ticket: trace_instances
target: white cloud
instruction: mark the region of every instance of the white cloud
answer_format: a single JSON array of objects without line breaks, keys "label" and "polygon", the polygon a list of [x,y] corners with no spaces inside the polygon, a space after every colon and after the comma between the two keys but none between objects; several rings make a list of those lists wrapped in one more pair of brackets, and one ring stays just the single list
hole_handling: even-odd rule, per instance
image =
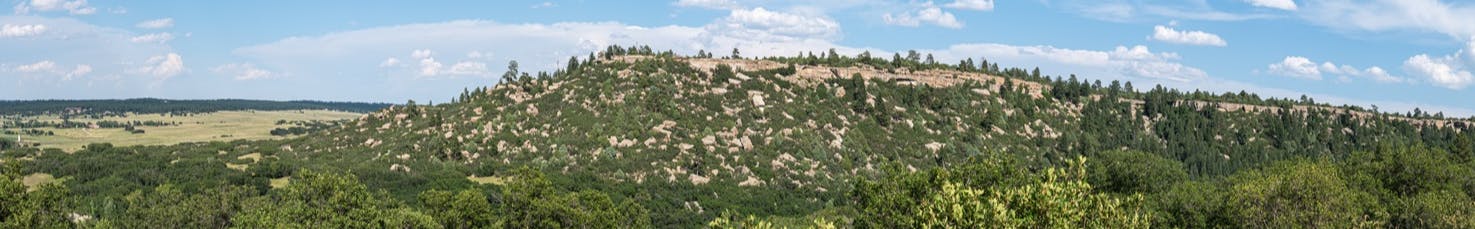
[{"label": "white cloud", "polygon": [[1255,12],[1232,12],[1215,9],[1208,1],[1127,1],[1115,0],[1111,1],[1093,0],[1052,0],[1049,6],[1062,8],[1085,17],[1099,20],[1117,22],[1131,22],[1138,23],[1148,21],[1183,19],[1215,21],[1239,21],[1272,18],[1277,17],[1277,15]]},{"label": "white cloud", "polygon": [[1208,77],[1207,73],[1199,69],[1176,62],[1181,57],[1176,53],[1168,52],[1154,53],[1144,46],[1138,45],[1129,48],[1120,45],[1110,53],[1112,64],[1122,65],[1121,69],[1126,75],[1179,81],[1191,81],[1203,79]]},{"label": "white cloud", "polygon": [[144,66],[138,68],[137,72],[154,77],[160,80],[166,79],[181,74],[184,70],[185,67],[183,62],[181,56],[176,53],[167,53],[169,54],[151,57],[146,61]]},{"label": "white cloud", "polygon": [[438,62],[433,58],[424,58],[420,60],[420,65],[419,76],[434,76],[439,75],[441,68],[444,65]]},{"label": "white cloud", "polygon": [[1268,65],[1267,70],[1271,74],[1293,77],[1314,80],[1322,80],[1324,75],[1338,76],[1341,80],[1349,80],[1353,77],[1358,77],[1367,78],[1380,83],[1396,83],[1407,82],[1404,78],[1391,75],[1387,71],[1380,67],[1375,66],[1362,69],[1348,65],[1339,65],[1332,62],[1323,62],[1319,64],[1305,57],[1297,56],[1287,56],[1281,62]]},{"label": "white cloud", "polygon": [[470,61],[463,61],[452,65],[446,73],[454,75],[487,75],[489,72],[487,67],[485,63]]},{"label": "white cloud", "polygon": [[24,24],[20,25],[4,24],[0,26],[0,38],[15,37],[21,37],[36,36],[44,33],[47,29],[46,25],[38,24],[28,25]]},{"label": "white cloud", "polygon": [[13,7],[16,14],[27,14],[34,10],[38,12],[59,11],[64,10],[73,15],[89,15],[96,12],[96,8],[90,6],[86,0],[65,1],[59,0],[30,0],[32,1],[19,3]]},{"label": "white cloud", "polygon": [[946,12],[935,6],[931,6],[930,1],[925,7],[915,12],[910,12],[897,14],[887,13],[882,15],[883,21],[888,24],[895,25],[914,27],[918,26],[923,23],[932,24],[943,27],[956,29],[964,27],[963,23],[957,20],[953,14]]},{"label": "white cloud", "polygon": [[400,60],[396,58],[392,57],[386,59],[380,63],[379,67],[392,67],[397,66],[400,64]]},{"label": "white cloud", "polygon": [[166,43],[174,38],[173,34],[165,32],[167,33],[156,33],[148,34],[132,37],[130,40],[135,43],[157,43],[161,44]]},{"label": "white cloud", "polygon": [[221,65],[211,69],[212,72],[216,74],[231,76],[235,80],[245,80],[264,79],[276,77],[278,74],[257,67],[249,63],[232,63],[230,64]]},{"label": "white cloud", "polygon": [[1268,68],[1270,73],[1307,79],[1318,80],[1322,79],[1321,73],[1317,64],[1304,57],[1296,56],[1288,56],[1279,63],[1271,64]]},{"label": "white cloud", "polygon": [[544,2],[530,6],[530,8],[535,9],[546,8],[550,8],[555,7],[558,5],[557,4],[550,2]]},{"label": "white cloud", "polygon": [[[459,61],[448,68],[443,63],[436,60],[433,56],[434,52],[428,49],[416,49],[411,52],[411,58],[419,60],[417,75],[421,77],[452,76],[473,76],[490,77],[490,72],[485,63],[471,60],[484,57],[482,53],[478,51],[472,51],[467,54],[466,60]],[[390,57],[380,63],[380,67],[390,68],[395,67],[401,67],[399,59],[395,57]]]},{"label": "white cloud", "polygon": [[728,16],[720,19],[706,26],[706,32],[726,36],[751,38],[756,40],[777,41],[812,38],[819,39],[837,39],[840,35],[840,25],[836,22],[827,18],[816,16],[809,16],[772,11],[761,8],[756,8],[749,10],[732,10]]},{"label": "white cloud", "polygon": [[80,76],[88,74],[92,72],[93,70],[91,66],[89,65],[83,65],[79,64],[71,71],[66,75],[66,79],[70,79],[76,76]]},{"label": "white cloud", "polygon": [[1021,46],[987,43],[954,45],[944,50],[928,51],[939,55],[941,59],[952,61],[970,57],[984,57],[992,62],[1020,66],[1037,66],[1060,73],[1091,73],[1094,77],[1140,81],[1173,82],[1190,82],[1208,79],[1208,74],[1199,69],[1176,62],[1180,58],[1179,54],[1168,52],[1152,52],[1148,47],[1139,45],[1130,47],[1122,46],[1106,51],[1059,48],[1051,46]]},{"label": "white cloud", "polygon": [[1191,45],[1216,46],[1222,47],[1227,45],[1227,42],[1218,35],[1202,31],[1179,31],[1170,27],[1159,25],[1154,27],[1154,33],[1148,39],[1171,43]]},{"label": "white cloud", "polygon": [[1404,69],[1413,75],[1426,77],[1429,81],[1437,86],[1458,90],[1462,89],[1472,84],[1475,84],[1475,78],[1469,70],[1475,67],[1475,54],[1470,54],[1475,51],[1475,37],[1472,37],[1465,47],[1461,50],[1457,51],[1453,54],[1440,57],[1432,57],[1427,54],[1421,54],[1411,57],[1404,62]]},{"label": "white cloud", "polygon": [[1393,76],[1388,73],[1383,68],[1374,66],[1367,69],[1363,71],[1365,76],[1369,77],[1378,82],[1387,83],[1394,83],[1405,82],[1404,78]]},{"label": "white cloud", "polygon": [[491,54],[473,50],[473,51],[468,52],[465,56],[470,59],[475,59],[487,57],[491,57]]},{"label": "white cloud", "polygon": [[694,7],[714,9],[738,9],[740,8],[739,4],[732,0],[679,0],[675,2],[674,1],[673,5],[684,7]]},{"label": "white cloud", "polygon": [[1283,10],[1293,11],[1297,10],[1297,6],[1293,0],[1245,0],[1246,2],[1258,7],[1262,7],[1278,9]]},{"label": "white cloud", "polygon": [[26,73],[48,72],[56,70],[54,62],[50,61],[42,61],[35,63],[26,65],[16,66],[15,71]]},{"label": "white cloud", "polygon": [[1440,58],[1431,58],[1424,54],[1420,54],[1405,61],[1405,68],[1413,74],[1426,76],[1437,86],[1458,90],[1462,89],[1470,85],[1475,79],[1469,71],[1462,68],[1456,63],[1451,63],[1450,59]]},{"label": "white cloud", "polygon": [[158,29],[169,28],[174,25],[174,20],[171,18],[161,18],[159,19],[150,20],[137,23],[135,26],[139,28],[150,29]]},{"label": "white cloud", "polygon": [[949,4],[945,5],[946,7],[953,8],[971,10],[979,10],[986,11],[993,10],[994,6],[994,0],[955,0],[954,2]]},{"label": "white cloud", "polygon": [[77,0],[64,3],[62,7],[68,10],[69,14],[78,15],[88,15],[92,14],[96,12],[96,8],[89,7],[86,0]]},{"label": "white cloud", "polygon": [[412,57],[416,59],[423,59],[431,57],[432,53],[432,51],[427,49],[416,49],[418,50],[413,50],[411,56]]},{"label": "white cloud", "polygon": [[1303,0],[1302,16],[1313,23],[1332,28],[1375,32],[1398,31],[1411,31],[1441,33],[1459,39],[1464,39],[1475,35],[1475,19],[1470,15],[1475,15],[1475,5],[1446,3],[1439,0],[1387,0],[1365,1],[1341,0]]},{"label": "white cloud", "polygon": [[46,75],[61,76],[63,80],[70,80],[76,77],[85,75],[92,72],[92,67],[89,65],[79,64],[70,70],[65,69],[54,62],[49,60],[44,60],[34,63],[17,66],[11,70],[20,73],[30,75]]},{"label": "white cloud", "polygon": [[29,5],[37,10],[53,10],[60,9],[63,3],[62,1],[58,0],[31,0]]}]

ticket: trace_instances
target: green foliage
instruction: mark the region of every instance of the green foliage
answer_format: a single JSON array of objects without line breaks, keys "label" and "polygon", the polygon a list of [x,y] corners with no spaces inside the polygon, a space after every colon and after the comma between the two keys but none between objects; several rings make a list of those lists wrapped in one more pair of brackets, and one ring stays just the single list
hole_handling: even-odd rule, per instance
[{"label": "green foliage", "polygon": [[427,210],[428,214],[434,216],[445,228],[480,228],[499,227],[498,217],[493,212],[493,208],[485,195],[477,190],[468,189],[456,192],[433,190],[427,191],[420,194],[420,200]]},{"label": "green foliage", "polygon": [[1386,224],[1386,214],[1377,204],[1377,200],[1369,194],[1350,187],[1346,179],[1334,165],[1326,162],[1297,160],[1277,163],[1266,168],[1237,174],[1229,179],[1235,184],[1228,189],[1227,206],[1229,213],[1240,227],[1255,228],[1283,228],[1300,227],[1333,228],[1376,227]]},{"label": "green foliage", "polygon": [[392,199],[386,198],[385,194],[376,194],[371,192],[352,175],[317,172],[310,170],[296,172],[295,180],[285,188],[272,191],[269,196],[254,198],[246,201],[240,213],[233,217],[234,227],[247,228],[384,228],[388,227],[403,228],[441,228],[434,218],[407,208]]},{"label": "green foliage", "polygon": [[559,193],[542,174],[527,168],[523,168],[515,171],[502,194],[504,207],[499,213],[505,217],[503,226],[514,228],[564,228],[576,226],[598,228],[645,228],[652,227],[648,211],[638,204],[628,200],[617,203],[605,194],[593,191],[584,191],[572,193]]},{"label": "green foliage", "polygon": [[1391,215],[1390,226],[1404,228],[1469,228],[1474,221],[1470,220],[1475,212],[1475,202],[1468,198],[1475,190],[1475,168],[1460,163],[1460,157],[1438,149],[1434,149],[1424,146],[1405,146],[1383,145],[1376,150],[1356,152],[1346,160],[1344,167],[1350,175],[1354,184],[1377,195],[1380,201],[1387,204],[1388,211]]},{"label": "green foliage", "polygon": [[1167,190],[1151,196],[1149,198],[1158,214],[1153,214],[1158,218],[1154,219],[1154,224],[1180,228],[1209,228],[1230,227],[1232,222],[1233,218],[1225,213],[1225,199],[1228,195],[1224,187],[1219,184],[1196,181],[1188,181],[1174,184]]},{"label": "green foliage", "polygon": [[[74,201],[69,197],[70,191],[65,185],[66,179],[59,180],[51,183],[41,185],[34,190],[28,191],[20,180],[21,176],[13,169],[7,168],[0,172],[0,228],[72,228],[72,223],[67,217],[72,214],[71,207]],[[0,163],[0,166],[10,167],[15,165],[11,163]]]},{"label": "green foliage", "polygon": [[752,215],[741,216],[731,211],[724,211],[721,215],[708,223],[705,227],[715,229],[764,229],[787,228],[833,229],[838,228],[834,222],[821,218],[816,218],[804,225],[786,226],[780,225],[757,217]]},{"label": "green foliage", "polygon": [[[882,183],[901,181],[907,183],[900,187],[862,182],[857,189],[857,203],[862,209],[861,226],[883,228],[916,227],[928,228],[941,227],[979,228],[984,227],[1027,228],[1146,228],[1151,224],[1152,214],[1145,208],[1143,197],[1138,195],[1121,198],[1092,192],[1092,187],[1086,180],[1085,158],[1080,158],[1063,168],[1048,168],[1041,172],[1031,175],[1030,181],[1016,185],[997,184],[989,186],[968,185],[946,179],[924,180],[892,178]],[[884,197],[905,196],[918,190],[927,190],[925,195],[907,200],[888,199]],[[985,165],[993,166],[998,161],[984,161]],[[917,174],[913,177],[924,177],[928,174]],[[873,205],[872,201],[879,201],[884,203]],[[972,174],[957,173],[964,177]]]},{"label": "green foliage", "polygon": [[242,210],[242,204],[246,199],[260,195],[254,188],[237,186],[223,186],[208,189],[199,194],[186,194],[173,185],[166,184],[158,186],[151,190],[138,190],[124,197],[124,210],[120,216],[106,218],[111,221],[104,225],[121,228],[143,228],[156,227],[179,228],[224,228],[233,226],[231,219]]},{"label": "green foliage", "polygon": [[1168,189],[1172,185],[1187,178],[1186,174],[1181,163],[1141,151],[1126,150],[1128,151],[1107,151],[1099,153],[1088,163],[1088,167],[1091,172],[1088,179],[1097,189],[1116,193],[1128,194],[1135,193],[1152,193]]},{"label": "green foliage", "polygon": [[1441,190],[1421,193],[1411,197],[1396,200],[1391,207],[1394,211],[1392,225],[1394,227],[1421,228],[1475,228],[1475,201],[1463,192],[1446,190]]}]

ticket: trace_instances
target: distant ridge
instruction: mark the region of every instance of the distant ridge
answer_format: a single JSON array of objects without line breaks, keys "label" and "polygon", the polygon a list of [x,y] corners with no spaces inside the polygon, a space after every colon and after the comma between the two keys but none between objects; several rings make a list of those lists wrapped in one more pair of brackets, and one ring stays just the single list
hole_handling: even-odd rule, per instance
[{"label": "distant ridge", "polygon": [[149,98],[134,98],[132,99],[72,100],[0,100],[0,115],[72,114],[124,113],[128,112],[149,114],[158,113],[192,113],[241,110],[284,110],[321,109],[363,113],[375,111],[393,105],[388,103],[340,102],[304,100],[280,101],[236,99],[180,100]]}]

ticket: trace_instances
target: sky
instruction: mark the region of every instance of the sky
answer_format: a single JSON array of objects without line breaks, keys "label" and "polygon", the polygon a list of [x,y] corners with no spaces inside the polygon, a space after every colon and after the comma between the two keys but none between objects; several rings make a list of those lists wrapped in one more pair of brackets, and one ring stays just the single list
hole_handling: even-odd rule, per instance
[{"label": "sky", "polygon": [[218,98],[394,102],[448,101],[466,88],[494,85],[511,60],[519,61],[522,71],[552,71],[573,56],[584,57],[609,45],[643,45],[687,55],[703,50],[728,55],[736,47],[743,56],[786,56],[834,49],[850,56],[867,50],[877,57],[913,50],[934,55],[938,61],[953,63],[966,58],[986,59],[1003,67],[1040,68],[1045,75],[1076,75],[1085,79],[1130,81],[1142,89],[1157,84],[1186,91],[1250,92],[1269,97],[1296,98],[1307,94],[1321,103],[1348,104],[1401,113],[1416,108],[1466,118],[1475,112],[1475,1],[1427,0],[1199,0],[1168,1],[1124,0],[945,0],[923,1],[841,0],[780,1],[776,0],[486,1],[229,1],[3,0],[12,11],[0,15],[0,100],[135,98],[211,99]]}]

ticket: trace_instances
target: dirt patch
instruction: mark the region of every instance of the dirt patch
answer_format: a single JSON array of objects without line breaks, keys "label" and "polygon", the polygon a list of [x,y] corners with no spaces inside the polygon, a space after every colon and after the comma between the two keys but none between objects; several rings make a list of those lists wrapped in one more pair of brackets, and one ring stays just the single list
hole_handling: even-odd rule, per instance
[{"label": "dirt patch", "polygon": [[241,164],[225,163],[225,164],[228,168],[240,171],[244,171],[249,168],[249,164]]},{"label": "dirt patch", "polygon": [[32,173],[34,174],[27,175],[22,178],[22,184],[27,187],[27,191],[33,191],[37,189],[41,185],[47,184],[55,181],[55,178],[51,174],[41,173]]},{"label": "dirt patch", "polygon": [[291,177],[283,177],[281,178],[270,179],[269,182],[269,186],[272,188],[282,188],[287,186],[290,182]]},{"label": "dirt patch", "polygon": [[482,184],[486,184],[501,185],[505,184],[505,179],[498,177],[494,176],[488,177],[478,177],[473,175],[466,178],[473,183]]},{"label": "dirt patch", "polygon": [[259,162],[262,158],[262,155],[259,153],[249,153],[251,154],[247,154],[237,157],[237,159],[243,160],[247,159],[251,159],[253,163]]}]

